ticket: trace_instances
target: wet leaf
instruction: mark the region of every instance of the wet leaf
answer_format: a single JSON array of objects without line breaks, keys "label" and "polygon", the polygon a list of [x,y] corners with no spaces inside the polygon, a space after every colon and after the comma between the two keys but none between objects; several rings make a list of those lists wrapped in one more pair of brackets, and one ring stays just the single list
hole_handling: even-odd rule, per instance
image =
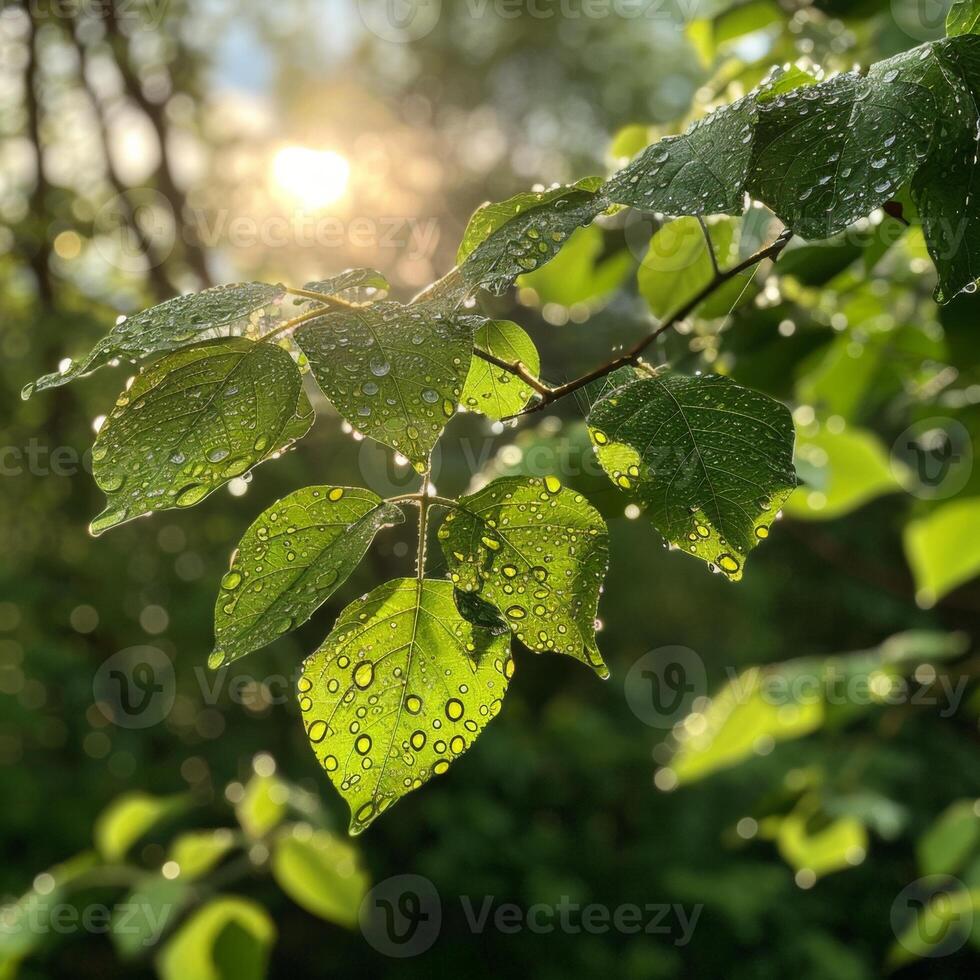
[{"label": "wet leaf", "polygon": [[359,309],[341,310],[311,321],[298,329],[294,338],[308,358],[315,379],[326,396],[355,429],[404,454],[420,473],[425,470],[431,450],[456,411],[472,355],[472,318],[451,315],[426,304],[406,306],[388,301]]},{"label": "wet leaf", "polygon": [[740,580],[746,556],[768,533],[783,502],[797,485],[793,465],[794,428],[790,412],[776,400],[719,376],[686,377],[667,374],[627,384],[596,404],[588,420],[598,459],[614,484],[631,493],[646,509],[652,522],[670,543],[711,564],[733,580]]},{"label": "wet leaf", "polygon": [[169,354],[143,370],[122,394],[100,430],[93,449],[93,475],[108,499],[107,507],[91,524],[93,535],[152,511],[195,505],[216,488],[284,449],[308,431],[314,418],[296,364],[281,347],[238,338],[231,338]]},{"label": "wet leaf", "polygon": [[247,530],[234,553],[228,572],[223,577],[215,608],[215,647],[208,664],[219,668],[273,641],[279,636],[305,622],[321,604],[343,584],[362,558],[379,529],[405,520],[399,507],[386,503],[369,490],[353,488],[319,486],[299,489],[266,509]]},{"label": "wet leaf", "polygon": [[349,301],[355,301],[362,290],[370,290],[379,293],[386,293],[390,287],[388,280],[378,271],[366,268],[348,270],[338,275],[324,279],[308,282],[303,286],[304,290],[320,293],[331,297],[336,296]]},{"label": "wet leaf", "polygon": [[360,833],[395,801],[447,769],[498,712],[513,668],[507,637],[476,627],[461,617],[454,604],[452,583],[445,581],[401,579],[384,584],[346,608],[322,646],[304,662],[298,689],[304,724],[316,756],[351,808],[350,833]]},{"label": "wet leaf", "polygon": [[602,191],[611,202],[672,215],[740,214],[744,208],[745,184],[752,152],[753,128],[757,110],[753,98],[746,97],[697,121],[682,135],[667,137],[643,150],[634,160],[610,179]]},{"label": "wet leaf", "polygon": [[937,301],[948,302],[964,289],[975,290],[980,270],[980,221],[975,204],[977,181],[980,177],[976,132],[980,126],[980,35],[965,35],[927,47],[929,55],[918,67],[931,89],[931,103],[936,119],[936,133],[927,157],[916,174],[912,184],[913,196],[929,251],[939,274]]},{"label": "wet leaf", "polygon": [[760,105],[748,192],[767,204],[787,225],[804,238],[827,238],[881,206],[910,179],[931,140],[934,119],[930,94],[910,69],[914,62],[910,54],[908,62],[895,59],[873,65],[866,77],[854,72],[842,74],[821,83],[792,90]]},{"label": "wet leaf", "polygon": [[500,478],[474,494],[459,499],[459,508],[448,513],[438,535],[457,590],[475,593],[501,611],[518,639],[533,651],[567,654],[591,666],[602,678],[609,673],[595,642],[595,622],[599,593],[608,564],[608,536],[604,520],[582,495],[563,486],[554,476],[541,479],[524,477]]},{"label": "wet leaf", "polygon": [[570,185],[563,185],[539,192],[524,192],[504,201],[485,204],[473,214],[464,233],[457,257],[458,269],[453,281],[456,297],[460,298],[481,288],[499,294],[511,285],[519,275],[535,270],[553,258],[575,229],[590,222],[608,206],[609,201],[595,191],[603,184],[600,178],[585,178]]},{"label": "wet leaf", "polygon": [[91,373],[115,359],[138,360],[151,354],[179,349],[201,341],[241,333],[251,315],[282,298],[285,293],[284,286],[254,282],[220,286],[198,293],[179,296],[123,320],[84,357],[67,365],[64,370],[46,375],[24,388],[22,395],[26,400],[33,392],[59,386]]},{"label": "wet leaf", "polygon": [[[475,355],[472,359],[460,399],[462,405],[470,411],[479,412],[493,419],[500,419],[520,412],[530,401],[533,391],[526,383],[513,374]],[[534,342],[519,325],[507,320],[487,320],[477,330],[473,339],[474,346],[512,364],[520,361],[535,377],[540,369],[540,358]]]}]

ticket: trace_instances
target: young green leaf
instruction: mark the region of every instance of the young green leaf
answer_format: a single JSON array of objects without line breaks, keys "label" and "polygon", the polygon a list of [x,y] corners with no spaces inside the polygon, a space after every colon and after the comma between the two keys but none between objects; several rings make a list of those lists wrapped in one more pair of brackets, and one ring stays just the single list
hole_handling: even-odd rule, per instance
[{"label": "young green leaf", "polygon": [[355,295],[361,290],[373,290],[379,293],[386,293],[390,287],[388,280],[378,271],[367,268],[349,269],[338,275],[325,279],[312,281],[305,284],[303,289],[329,296],[338,296],[343,299],[353,300]]},{"label": "young green leaf", "polygon": [[153,511],[196,504],[216,488],[287,447],[308,432],[314,418],[297,365],[280,347],[236,337],[168,354],[144,370],[120,396],[100,430],[92,452],[94,478],[107,497],[107,507],[91,524],[92,533],[97,535],[114,526]]},{"label": "young green leaf", "polygon": [[541,479],[524,477],[500,478],[474,494],[460,499],[459,508],[448,513],[438,533],[455,585],[460,591],[473,592],[502,611],[516,637],[533,651],[564,653],[588,664],[603,678],[610,674],[595,643],[595,621],[599,594],[608,563],[608,535],[604,520],[582,495],[564,487],[554,476]]},{"label": "young green leaf", "polygon": [[252,282],[214,287],[199,293],[179,296],[123,320],[81,360],[68,362],[62,370],[44,376],[23,388],[22,397],[28,399],[34,392],[59,386],[91,373],[117,358],[137,360],[154,353],[176,350],[205,340],[238,333],[250,316],[280,299],[285,293],[284,286]]},{"label": "young green leaf", "polygon": [[245,533],[233,555],[229,571],[223,576],[215,608],[215,647],[208,664],[216,668],[248,654],[302,624],[346,580],[362,558],[379,529],[404,521],[403,511],[365,489],[319,486],[299,489],[266,509]]},{"label": "young green leaf", "polygon": [[351,928],[356,926],[360,907],[371,881],[361,866],[358,851],[347,841],[323,830],[313,830],[307,825],[297,825],[292,832],[279,837],[275,842],[271,863],[272,874],[285,893],[304,909],[323,919]]},{"label": "young green leaf", "polygon": [[668,374],[632,382],[596,403],[589,417],[590,433],[601,465],[616,485],[632,493],[645,506],[653,523],[670,543],[711,564],[733,580],[740,580],[746,556],[757,543],[769,535],[770,524],[797,483],[793,467],[794,426],[788,409],[770,397],[718,376],[686,377]]},{"label": "young green leaf", "polygon": [[552,259],[575,229],[589,223],[609,205],[609,201],[595,191],[603,184],[599,177],[582,178],[574,184],[557,186],[541,192],[524,192],[501,202],[485,204],[474,213],[465,231],[457,256],[458,269],[453,284],[458,299],[481,288],[499,294],[511,285],[518,276],[536,269]]},{"label": "young green leaf", "polygon": [[672,215],[740,214],[744,208],[745,184],[752,152],[753,129],[757,110],[753,97],[746,97],[697,121],[683,135],[667,137],[648,147],[635,159],[612,177],[602,191],[611,202]]},{"label": "young green leaf", "polygon": [[[493,419],[499,419],[518,413],[528,404],[533,392],[527,384],[515,375],[475,355],[472,359],[460,399],[462,405],[470,411],[479,412]],[[475,347],[511,364],[519,362],[535,377],[540,369],[540,358],[533,341],[518,324],[507,320],[487,320],[477,329],[473,341]]]},{"label": "young green leaf", "polygon": [[472,355],[473,318],[449,315],[435,307],[422,304],[407,306],[387,301],[369,307],[331,312],[298,328],[294,338],[308,358],[313,375],[323,392],[352,426],[372,438],[399,451],[412,462],[417,472],[424,472],[432,449],[447,423],[456,412]]},{"label": "young green leaf", "polygon": [[883,204],[911,177],[929,145],[934,119],[929,94],[914,77],[904,77],[905,60],[893,59],[875,64],[864,78],[856,72],[844,73],[819,84],[796,89],[760,105],[748,192],[767,204],[787,225],[804,238],[827,238]]},{"label": "young green leaf", "polygon": [[404,579],[388,582],[347,607],[320,648],[305,660],[298,686],[300,708],[314,753],[351,808],[350,833],[358,834],[402,796],[445,771],[498,712],[514,667],[506,637],[472,625],[460,616],[453,601],[453,585],[447,581]]},{"label": "young green leaf", "polygon": [[[656,317],[663,318],[682,307],[712,281],[714,268],[703,232],[696,218],[684,217],[667,223],[653,235],[648,251],[637,272],[638,288]],[[740,301],[753,297],[745,285],[753,279],[753,270],[748,270],[744,274],[734,277],[718,289],[697,308],[696,315],[706,318],[726,316]],[[708,232],[717,262],[723,268],[734,263],[738,256],[737,222],[732,219],[723,219],[709,224]]]},{"label": "young green leaf", "polygon": [[980,0],[955,0],[947,15],[946,28],[947,35],[951,37],[961,35],[980,33]]}]

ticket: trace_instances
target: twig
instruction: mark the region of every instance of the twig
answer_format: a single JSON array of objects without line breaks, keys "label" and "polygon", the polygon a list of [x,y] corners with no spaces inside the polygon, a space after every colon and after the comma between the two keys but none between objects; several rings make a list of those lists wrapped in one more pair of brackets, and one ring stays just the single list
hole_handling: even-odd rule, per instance
[{"label": "twig", "polygon": [[552,388],[537,401],[520,412],[508,417],[505,421],[542,410],[559,399],[625,366],[636,365],[642,354],[656,339],[691,315],[701,303],[715,292],[718,288],[749,269],[768,259],[775,261],[792,238],[792,231],[786,228],[775,241],[729,269],[720,272],[679,309],[668,317],[658,328],[639,341],[626,353],[569,382]]},{"label": "twig", "polygon": [[543,396],[551,395],[553,389],[531,373],[521,361],[509,362],[481,349],[474,347],[473,354],[485,361],[501,368],[522,380],[536,391]]}]

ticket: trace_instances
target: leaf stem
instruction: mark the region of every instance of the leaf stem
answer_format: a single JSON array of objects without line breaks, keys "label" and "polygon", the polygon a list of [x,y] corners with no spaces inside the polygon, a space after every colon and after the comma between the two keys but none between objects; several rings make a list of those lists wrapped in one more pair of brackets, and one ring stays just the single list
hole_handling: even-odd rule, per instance
[{"label": "leaf stem", "polygon": [[641,339],[626,353],[564,384],[552,388],[537,401],[520,412],[503,419],[506,421],[539,411],[561,398],[625,366],[635,365],[639,362],[644,351],[658,338],[667,331],[675,327],[693,313],[702,302],[709,297],[721,286],[767,259],[775,261],[792,238],[793,232],[787,228],[770,244],[733,266],[714,275],[709,282],[651,333]]},{"label": "leaf stem", "polygon": [[265,341],[277,336],[290,330],[302,323],[321,316],[330,312],[329,307],[323,306],[312,310],[309,310],[286,321],[274,329],[263,335],[260,340]]},{"label": "leaf stem", "polygon": [[425,571],[428,528],[428,511],[430,499],[429,492],[429,483],[432,465],[428,465],[422,477],[422,488],[419,497],[418,543],[416,568],[417,578],[421,581],[424,577]]},{"label": "leaf stem", "polygon": [[334,305],[346,308],[357,308],[361,305],[344,300],[333,294],[322,293],[305,289],[290,287],[286,287],[286,292],[292,295],[317,300],[329,305]]},{"label": "leaf stem", "polygon": [[522,361],[509,362],[481,349],[474,347],[473,354],[485,361],[501,368],[522,380],[542,396],[548,396],[554,391],[551,387],[544,383],[526,368]]},{"label": "leaf stem", "polygon": [[718,277],[722,274],[710,235],[708,228],[702,216],[698,216],[697,220],[702,231],[708,253],[713,271],[714,277]]}]

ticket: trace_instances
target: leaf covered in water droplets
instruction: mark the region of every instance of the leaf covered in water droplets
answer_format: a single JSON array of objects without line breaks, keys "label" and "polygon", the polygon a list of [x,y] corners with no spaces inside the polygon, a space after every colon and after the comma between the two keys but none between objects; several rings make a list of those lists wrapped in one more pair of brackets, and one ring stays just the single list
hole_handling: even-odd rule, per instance
[{"label": "leaf covered in water droplets", "polygon": [[789,409],[773,399],[720,376],[686,377],[668,374],[629,383],[596,403],[587,421],[599,461],[614,483],[638,499],[667,541],[715,566],[732,580],[740,579],[748,551],[769,534],[770,524],[797,483],[793,465],[794,429]]},{"label": "leaf covered in water droplets", "polygon": [[308,358],[313,375],[324,394],[355,429],[405,455],[420,473],[425,469],[431,451],[448,421],[455,415],[472,355],[473,318],[451,315],[426,304],[407,306],[385,301],[369,307],[334,311],[299,327],[294,338]]},{"label": "leaf covered in water droplets", "polygon": [[[516,375],[475,355],[472,360],[460,400],[465,408],[498,420],[518,413],[527,405],[533,393],[532,389]],[[487,320],[477,330],[472,341],[475,347],[510,363],[521,362],[535,377],[540,369],[540,358],[534,342],[518,324],[507,320]]]},{"label": "leaf covered in water droplets", "polygon": [[965,35],[929,46],[929,57],[920,62],[920,71],[928,78],[936,109],[936,134],[927,157],[913,179],[912,190],[926,242],[939,274],[937,301],[948,302],[964,289],[974,289],[980,273],[980,215],[977,208],[977,188],[980,172],[978,157],[978,132],[980,124],[980,35]]},{"label": "leaf covered in water droplets", "polygon": [[233,555],[229,570],[223,577],[215,608],[215,648],[208,663],[215,669],[274,641],[279,636],[303,623],[348,578],[381,528],[404,521],[402,509],[386,502],[367,489],[317,486],[297,490],[265,510],[245,533]]},{"label": "leaf covered in water droplets", "polygon": [[595,191],[603,184],[601,178],[593,177],[538,192],[524,192],[504,201],[485,204],[473,214],[464,233],[457,257],[458,267],[451,283],[458,300],[480,287],[499,294],[511,285],[519,275],[532,271],[550,260],[576,228],[589,223],[609,205],[609,201]]},{"label": "leaf covered in water droplets", "polygon": [[395,801],[447,769],[498,712],[513,670],[508,637],[470,624],[455,608],[452,583],[445,581],[401,579],[384,584],[347,607],[320,648],[305,660],[298,686],[299,702],[311,746],[330,778],[351,807],[350,833],[360,833]]},{"label": "leaf covered in water droplets", "polygon": [[154,353],[175,350],[203,341],[233,334],[240,330],[251,315],[280,299],[285,293],[284,286],[253,282],[218,286],[198,293],[179,296],[125,319],[119,323],[81,360],[72,362],[62,371],[46,375],[24,388],[23,397],[27,398],[36,391],[57,387],[93,372],[116,358],[136,360]]},{"label": "leaf covered in water droplets", "polygon": [[215,489],[290,445],[308,431],[314,418],[298,368],[282,348],[241,338],[231,338],[169,354],[143,370],[120,396],[100,430],[93,449],[93,476],[108,499],[107,507],[90,525],[93,535],[152,511],[194,505]]},{"label": "leaf covered in water droplets", "polygon": [[[794,232],[809,240],[829,237],[883,204],[909,180],[929,145],[934,118],[931,94],[916,77],[903,72],[902,59],[891,59],[873,66],[865,77],[855,72],[841,74],[821,83],[792,90],[759,106],[752,165],[748,182],[749,193],[766,203]],[[918,53],[907,60],[918,60]]]},{"label": "leaf covered in water droplets", "polygon": [[667,137],[643,150],[635,159],[611,178],[603,190],[610,200],[621,204],[672,215],[740,214],[743,210],[746,178],[752,151],[753,127],[757,110],[753,98],[746,97],[697,121],[682,135]]},{"label": "leaf covered in water droplets", "polygon": [[385,294],[391,286],[383,274],[373,269],[362,268],[348,270],[335,276],[325,279],[308,282],[303,286],[304,290],[315,292],[331,297],[336,296],[349,301],[355,301],[360,290],[370,290]]},{"label": "leaf covered in water droplets", "polygon": [[499,478],[475,494],[460,499],[458,509],[449,512],[438,533],[456,589],[473,593],[501,610],[515,635],[532,651],[567,654],[591,666],[602,678],[610,674],[595,643],[595,621],[599,594],[608,563],[608,533],[602,517],[580,494],[562,486],[555,476],[542,479],[526,477]]}]

